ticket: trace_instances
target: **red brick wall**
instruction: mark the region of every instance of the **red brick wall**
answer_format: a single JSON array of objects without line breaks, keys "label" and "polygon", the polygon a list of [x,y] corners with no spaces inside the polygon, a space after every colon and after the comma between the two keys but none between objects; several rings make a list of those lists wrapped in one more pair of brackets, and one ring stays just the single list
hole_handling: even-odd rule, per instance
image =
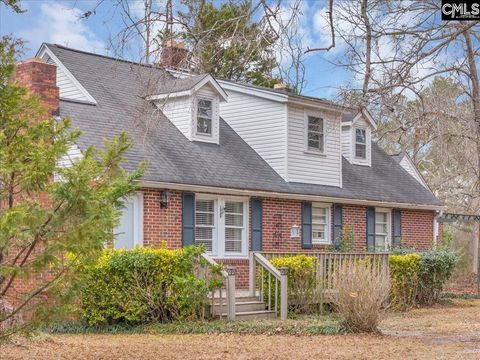
[{"label": "red brick wall", "polygon": [[[26,87],[39,97],[44,108],[46,110],[45,119],[58,114],[59,102],[59,90],[56,84],[56,66],[44,63],[42,59],[34,58],[17,64],[16,70],[11,81]],[[52,274],[50,270],[45,270],[33,274],[29,274],[28,278],[21,276],[17,276],[14,281],[12,286],[7,293],[7,301],[13,304],[18,304],[23,303],[23,297],[28,293],[44,284],[52,278]],[[23,315],[28,318],[30,309],[35,303],[46,299],[46,294],[41,293],[33,302],[24,308]],[[38,254],[41,253],[41,243],[32,253],[29,258],[32,262]],[[45,194],[37,194],[44,204],[48,206],[49,200]],[[3,260],[6,262],[17,253],[15,251],[10,254]],[[22,201],[18,195],[14,202]]]},{"label": "red brick wall", "polygon": [[402,246],[422,250],[426,250],[432,248],[433,234],[433,221],[435,214],[433,211],[412,210],[402,210],[401,218],[402,226]]},{"label": "red brick wall", "polygon": [[166,242],[168,247],[173,248],[180,248],[182,245],[182,192],[170,190],[171,194],[169,204],[167,208],[161,208],[160,203],[161,189],[141,189],[144,195],[144,246],[155,247],[159,247],[162,242]]},{"label": "red brick wall", "polygon": [[[158,247],[164,240],[169,247],[177,248],[182,246],[182,192],[170,190],[171,196],[168,208],[160,209],[160,195],[163,189],[141,189],[144,193],[144,246]],[[313,245],[313,250],[306,250],[301,248],[301,237],[292,237],[290,232],[293,225],[301,226],[301,201],[293,200],[263,198],[263,251],[321,251],[326,249],[324,245]],[[402,240],[404,246],[425,250],[432,247],[434,211],[408,210],[402,210]],[[354,251],[366,251],[366,207],[354,205],[343,205],[343,219],[344,229],[353,230],[354,238]],[[242,259],[217,259],[217,261],[237,268],[236,280],[239,288],[248,288],[248,260]],[[249,231],[251,240],[251,228]]]},{"label": "red brick wall", "polygon": [[344,231],[352,231],[354,235],[354,251],[359,251],[361,252],[366,251],[366,207],[351,205],[344,205],[342,210],[343,212],[343,227]]}]

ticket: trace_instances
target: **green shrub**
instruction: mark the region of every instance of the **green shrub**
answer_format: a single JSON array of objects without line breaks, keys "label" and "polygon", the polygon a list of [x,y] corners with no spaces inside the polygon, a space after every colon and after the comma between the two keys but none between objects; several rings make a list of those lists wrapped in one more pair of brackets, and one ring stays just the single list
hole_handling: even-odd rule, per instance
[{"label": "green shrub", "polygon": [[[219,285],[219,277],[215,277],[211,280],[199,279],[196,275],[203,248],[187,247],[182,249],[171,250],[164,248],[157,249],[139,248],[132,250],[106,250],[97,262],[80,269],[81,276],[80,280],[81,308],[82,317],[90,325],[114,324],[118,323],[135,324],[157,321],[162,322],[167,322],[178,319],[197,319],[203,317],[206,304],[208,291]],[[211,269],[217,273],[220,269]]]},{"label": "green shrub", "polygon": [[458,259],[458,255],[456,252],[446,249],[441,250],[434,250],[422,253],[421,256],[421,263],[419,273],[419,287],[417,297],[418,304],[424,304],[429,305],[439,300],[441,292],[445,284],[453,274]]},{"label": "green shrub", "polygon": [[414,305],[416,300],[421,260],[421,255],[414,253],[410,254],[400,255],[391,255],[389,259],[391,282],[391,302],[393,307],[401,310],[405,310]]},{"label": "green shrub", "polygon": [[[288,294],[290,309],[296,313],[300,313],[311,312],[313,306],[318,306],[316,287],[315,271],[316,265],[316,258],[314,257],[301,254],[301,255],[272,258],[270,261],[278,270],[282,267],[288,267]],[[268,287],[268,275],[264,271],[265,283]],[[272,290],[274,286],[272,282]]]}]

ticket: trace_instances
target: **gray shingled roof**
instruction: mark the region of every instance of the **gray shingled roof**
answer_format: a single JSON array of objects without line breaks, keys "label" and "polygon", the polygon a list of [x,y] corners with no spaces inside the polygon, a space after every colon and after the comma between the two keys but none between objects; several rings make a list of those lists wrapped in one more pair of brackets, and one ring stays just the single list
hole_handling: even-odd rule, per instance
[{"label": "gray shingled roof", "polygon": [[83,132],[78,144],[82,150],[90,145],[100,146],[103,141],[124,130],[133,137],[136,143],[126,156],[125,169],[133,170],[143,160],[149,161],[144,179],[150,181],[209,186],[310,195],[377,201],[430,205],[441,205],[440,201],[407,173],[398,163],[372,142],[372,167],[353,165],[343,158],[343,188],[338,187],[286,182],[222,119],[220,119],[220,145],[200,142],[191,142],[159,111],[143,98],[146,93],[145,84],[153,84],[167,78],[164,70],[74,50],[55,45],[47,45],[50,49],[97,101],[98,105],[92,105],[62,100],[60,104],[60,115],[71,117],[74,126]]}]

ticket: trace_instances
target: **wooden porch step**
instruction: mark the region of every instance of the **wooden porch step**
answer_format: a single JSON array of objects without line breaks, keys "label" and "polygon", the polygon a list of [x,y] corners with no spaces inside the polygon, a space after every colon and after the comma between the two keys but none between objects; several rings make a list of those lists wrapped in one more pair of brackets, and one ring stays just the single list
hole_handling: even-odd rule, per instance
[{"label": "wooden porch step", "polygon": [[[243,311],[241,312],[237,311],[235,315],[235,320],[241,321],[244,320],[258,320],[271,319],[275,319],[277,315],[275,311],[263,310],[259,310],[261,311]],[[225,318],[227,317],[227,313],[222,313],[222,317]]]},{"label": "wooden porch step", "polygon": [[[235,305],[236,311],[237,312],[243,312],[260,311],[265,310],[266,305],[262,302],[257,300],[255,301],[236,301]],[[214,304],[213,309],[213,313],[214,315],[218,315],[223,312],[226,311],[226,304],[224,301],[222,304],[218,303]]]}]

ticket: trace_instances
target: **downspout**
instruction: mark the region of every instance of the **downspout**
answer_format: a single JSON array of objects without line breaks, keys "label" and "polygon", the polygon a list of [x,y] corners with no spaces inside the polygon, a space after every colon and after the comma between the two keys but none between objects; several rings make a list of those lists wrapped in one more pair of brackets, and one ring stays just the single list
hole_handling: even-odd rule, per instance
[{"label": "downspout", "polygon": [[443,210],[441,210],[435,213],[437,214],[434,216],[433,223],[433,241],[434,247],[436,247],[438,242],[439,228],[438,218],[442,216],[443,216]]}]

